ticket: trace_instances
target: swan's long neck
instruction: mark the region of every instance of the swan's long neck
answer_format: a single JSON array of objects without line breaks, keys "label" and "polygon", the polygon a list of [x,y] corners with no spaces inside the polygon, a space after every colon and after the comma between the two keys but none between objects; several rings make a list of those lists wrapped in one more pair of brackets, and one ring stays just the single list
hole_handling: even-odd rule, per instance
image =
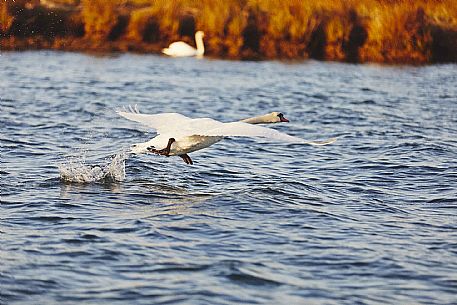
[{"label": "swan's long neck", "polygon": [[205,50],[204,47],[203,39],[202,35],[197,35],[196,33],[195,38],[197,49],[197,56],[203,56]]},{"label": "swan's long neck", "polygon": [[259,124],[272,123],[270,119],[269,121],[269,115],[261,115],[263,116],[259,116],[248,118],[240,121],[243,122],[253,124]]}]

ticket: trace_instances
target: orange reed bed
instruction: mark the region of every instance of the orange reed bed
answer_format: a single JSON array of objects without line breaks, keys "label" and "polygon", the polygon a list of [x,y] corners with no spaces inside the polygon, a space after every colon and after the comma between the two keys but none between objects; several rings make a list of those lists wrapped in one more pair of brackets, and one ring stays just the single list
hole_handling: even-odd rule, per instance
[{"label": "orange reed bed", "polygon": [[193,44],[193,35],[196,30],[204,30],[206,52],[208,56],[239,59],[274,59],[278,58],[297,59],[313,58],[318,59],[357,62],[407,63],[457,62],[457,0],[412,0],[408,1],[392,0],[333,0],[322,2],[307,0],[228,0],[224,1],[210,0],[113,0],[109,1],[95,0],[45,0],[38,1],[8,0],[0,2],[0,48],[8,49],[47,48],[69,50],[158,52],[172,41],[183,40]]}]

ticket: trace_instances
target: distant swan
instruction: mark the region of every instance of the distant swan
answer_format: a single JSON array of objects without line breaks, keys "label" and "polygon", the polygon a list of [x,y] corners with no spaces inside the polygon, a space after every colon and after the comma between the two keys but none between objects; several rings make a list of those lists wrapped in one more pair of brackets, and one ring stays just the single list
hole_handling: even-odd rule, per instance
[{"label": "distant swan", "polygon": [[204,46],[203,42],[204,32],[202,31],[197,31],[195,34],[195,40],[197,49],[182,41],[174,42],[170,44],[168,48],[164,48],[161,52],[169,56],[176,57],[184,57],[195,56],[200,57],[204,55]]},{"label": "distant swan", "polygon": [[260,137],[300,144],[319,145],[326,145],[337,141],[334,138],[323,141],[306,141],[300,138],[288,135],[266,127],[251,125],[262,123],[289,122],[281,113],[275,112],[262,116],[251,118],[238,122],[225,123],[209,118],[199,118],[193,119],[177,113],[147,114],[140,114],[135,107],[135,111],[132,107],[130,112],[126,111],[117,111],[118,114],[130,120],[141,123],[156,130],[158,135],[149,141],[132,145],[131,149],[131,153],[138,154],[150,152],[160,155],[169,156],[179,155],[186,164],[194,164],[188,154],[192,152],[206,148],[220,141],[226,136],[241,137]]}]

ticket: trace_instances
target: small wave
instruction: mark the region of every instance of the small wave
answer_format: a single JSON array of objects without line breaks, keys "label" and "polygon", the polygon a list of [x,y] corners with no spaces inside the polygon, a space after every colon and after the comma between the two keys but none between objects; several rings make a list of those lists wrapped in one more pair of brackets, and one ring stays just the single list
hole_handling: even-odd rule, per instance
[{"label": "small wave", "polygon": [[263,278],[259,276],[249,274],[245,273],[233,273],[226,276],[232,281],[239,284],[244,285],[265,286],[277,286],[281,285],[281,283],[271,279]]},{"label": "small wave", "polygon": [[60,179],[65,182],[80,183],[107,182],[123,181],[125,178],[125,161],[129,155],[125,151],[117,154],[109,160],[109,163],[104,165],[92,165],[86,164],[85,158],[70,159],[63,163],[59,164]]}]

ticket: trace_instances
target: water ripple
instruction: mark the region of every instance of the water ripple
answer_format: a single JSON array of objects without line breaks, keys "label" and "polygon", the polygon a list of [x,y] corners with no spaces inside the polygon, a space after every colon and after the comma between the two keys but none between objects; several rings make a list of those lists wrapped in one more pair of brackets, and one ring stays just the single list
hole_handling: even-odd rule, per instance
[{"label": "water ripple", "polygon": [[[296,63],[174,59],[145,55],[93,56],[74,53],[38,51],[2,53],[0,76],[0,123],[1,187],[0,304],[130,304],[173,303],[196,304],[380,304],[455,304],[457,277],[456,191],[457,101],[455,65],[400,67],[312,62]],[[284,112],[292,123],[272,126],[278,130],[311,140],[338,136],[338,142],[324,147],[289,145],[258,139],[228,139],[192,155],[195,165],[188,166],[179,158],[167,158],[153,155],[130,156],[125,153],[131,143],[144,141],[156,135],[144,127],[118,117],[113,109],[128,104],[137,104],[143,112],[179,112],[189,116],[208,116],[228,122],[274,110]]]}]

